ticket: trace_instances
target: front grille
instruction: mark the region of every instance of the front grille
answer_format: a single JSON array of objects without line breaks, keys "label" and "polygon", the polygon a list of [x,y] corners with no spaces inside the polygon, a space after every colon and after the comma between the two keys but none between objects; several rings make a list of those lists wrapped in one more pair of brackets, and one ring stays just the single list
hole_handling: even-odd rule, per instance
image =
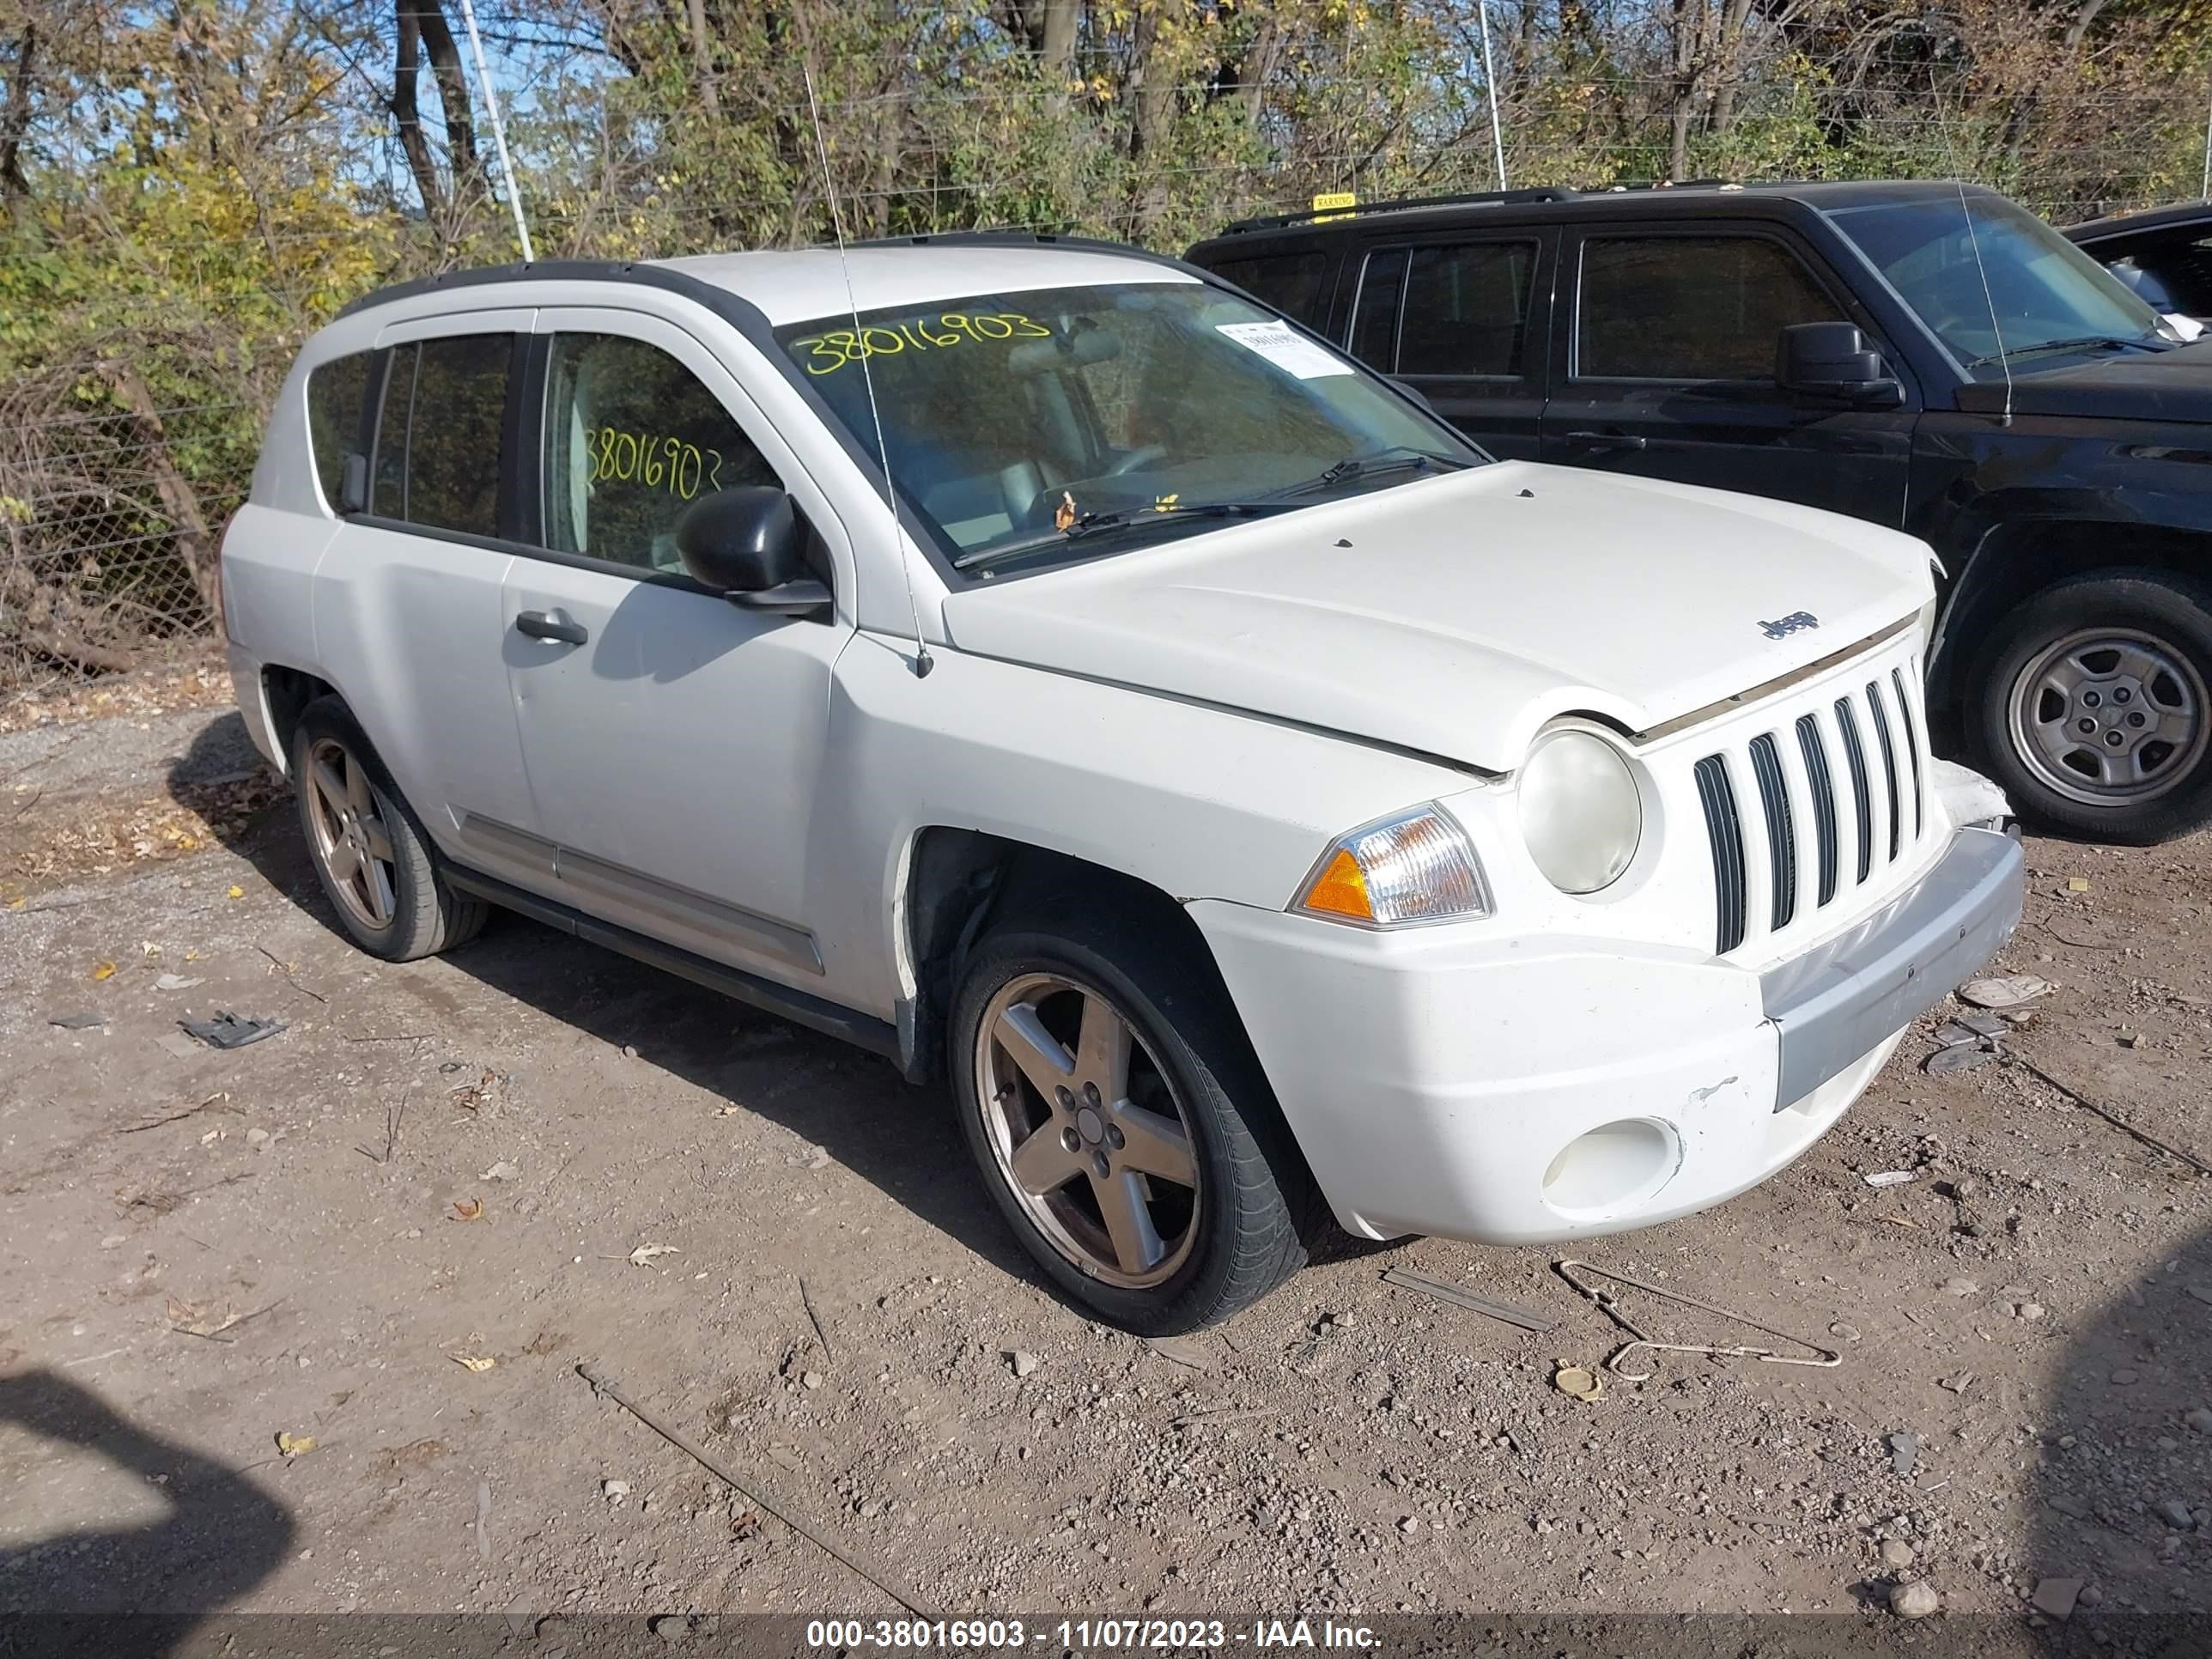
[{"label": "front grille", "polygon": [[1717,889],[1718,921],[1717,951],[1723,955],[1743,943],[1747,924],[1746,872],[1739,817],[1725,759],[1717,755],[1698,762],[1694,773],[1709,833]]},{"label": "front grille", "polygon": [[[1715,878],[1715,947],[1722,955],[1738,949],[1754,935],[1754,903],[1766,938],[1808,922],[1836,902],[1848,870],[1860,884],[1902,859],[1920,839],[1926,823],[1923,732],[1917,720],[1917,678],[1910,668],[1898,667],[1820,707],[1778,714],[1774,729],[1759,732],[1695,763],[1694,775],[1711,850]],[[1764,872],[1764,896],[1754,890],[1753,872]]]}]

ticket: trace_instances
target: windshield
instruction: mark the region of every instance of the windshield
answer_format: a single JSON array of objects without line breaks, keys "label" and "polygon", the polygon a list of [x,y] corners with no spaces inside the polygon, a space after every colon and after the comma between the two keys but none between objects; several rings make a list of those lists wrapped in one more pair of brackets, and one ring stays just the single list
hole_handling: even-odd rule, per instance
[{"label": "windshield", "polygon": [[872,374],[892,475],[903,495],[931,520],[964,569],[983,567],[996,555],[1048,557],[1136,544],[1085,533],[1103,524],[1176,535],[1218,525],[1222,507],[1285,511],[1352,491],[1387,487],[1486,458],[1370,374],[1245,301],[1200,283],[1168,283],[1030,290],[863,313],[777,329],[776,338],[871,455],[878,448],[860,364]]},{"label": "windshield", "polygon": [[1829,216],[1882,273],[1905,301],[1976,379],[1997,380],[2005,374],[2001,355],[2017,370],[2023,357],[2062,342],[2094,351],[2106,342],[2166,343],[2159,315],[2091,258],[2034,216],[1998,196],[1972,192],[1964,198],[1972,216],[1972,236],[1960,198],[1946,198],[1835,210]]}]

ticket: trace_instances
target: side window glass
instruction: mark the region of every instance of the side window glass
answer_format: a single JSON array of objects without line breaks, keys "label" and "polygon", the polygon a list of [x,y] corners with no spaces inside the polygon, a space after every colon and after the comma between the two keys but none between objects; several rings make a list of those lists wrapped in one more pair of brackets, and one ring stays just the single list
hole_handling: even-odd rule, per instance
[{"label": "side window glass", "polygon": [[1415,249],[1408,268],[1397,360],[1397,372],[1409,375],[1474,375],[1516,378],[1523,374],[1523,349],[1536,253],[1534,242],[1511,241]]},{"label": "side window glass", "polygon": [[1780,328],[1801,322],[1841,319],[1839,313],[1790,252],[1762,237],[1717,236],[1591,239],[1583,247],[1576,373],[1582,377],[1751,381],[1771,379]]},{"label": "side window glass", "polygon": [[406,518],[414,524],[487,536],[497,535],[501,441],[514,337],[503,333],[435,337],[420,343],[407,447]]},{"label": "side window glass", "polygon": [[1331,266],[1331,256],[1321,251],[1221,261],[1212,268],[1218,276],[1310,327],[1319,329],[1325,325],[1328,295],[1326,284]]},{"label": "side window glass", "polygon": [[321,364],[310,372],[306,390],[311,449],[325,503],[333,514],[339,511],[345,458],[360,451],[363,412],[373,354],[356,353]]},{"label": "side window glass", "polygon": [[550,548],[656,571],[681,571],[672,532],[690,502],[717,490],[741,485],[782,486],[781,480],[716,398],[675,359],[652,345],[621,337],[575,333],[556,336],[549,377],[545,426],[544,525]]},{"label": "side window glass", "polygon": [[403,520],[406,516],[405,482],[408,426],[413,405],[418,346],[409,344],[393,349],[377,427],[370,507],[373,515]]},{"label": "side window glass", "polygon": [[1369,255],[1360,287],[1349,348],[1351,354],[1386,375],[1395,372],[1395,340],[1399,307],[1404,285],[1407,256],[1404,249],[1394,249]]}]

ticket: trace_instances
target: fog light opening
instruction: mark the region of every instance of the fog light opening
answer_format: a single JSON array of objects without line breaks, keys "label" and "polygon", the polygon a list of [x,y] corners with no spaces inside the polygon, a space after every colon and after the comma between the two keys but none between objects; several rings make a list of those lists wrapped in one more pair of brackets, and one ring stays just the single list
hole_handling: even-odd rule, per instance
[{"label": "fog light opening", "polygon": [[1603,1125],[1576,1138],[1559,1151],[1545,1172],[1541,1196],[1551,1208],[1570,1218],[1595,1219],[1613,1215],[1653,1197],[1672,1177],[1681,1161],[1680,1142],[1673,1127],[1653,1119],[1626,1119]]}]

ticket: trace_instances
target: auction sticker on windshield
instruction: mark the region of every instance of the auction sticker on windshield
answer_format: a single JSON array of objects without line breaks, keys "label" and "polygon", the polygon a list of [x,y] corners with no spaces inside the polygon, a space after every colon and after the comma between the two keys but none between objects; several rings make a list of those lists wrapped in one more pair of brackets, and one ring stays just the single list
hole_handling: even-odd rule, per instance
[{"label": "auction sticker on windshield", "polygon": [[1302,337],[1285,323],[1272,321],[1217,325],[1217,331],[1263,356],[1277,367],[1302,380],[1352,374],[1352,366]]}]

